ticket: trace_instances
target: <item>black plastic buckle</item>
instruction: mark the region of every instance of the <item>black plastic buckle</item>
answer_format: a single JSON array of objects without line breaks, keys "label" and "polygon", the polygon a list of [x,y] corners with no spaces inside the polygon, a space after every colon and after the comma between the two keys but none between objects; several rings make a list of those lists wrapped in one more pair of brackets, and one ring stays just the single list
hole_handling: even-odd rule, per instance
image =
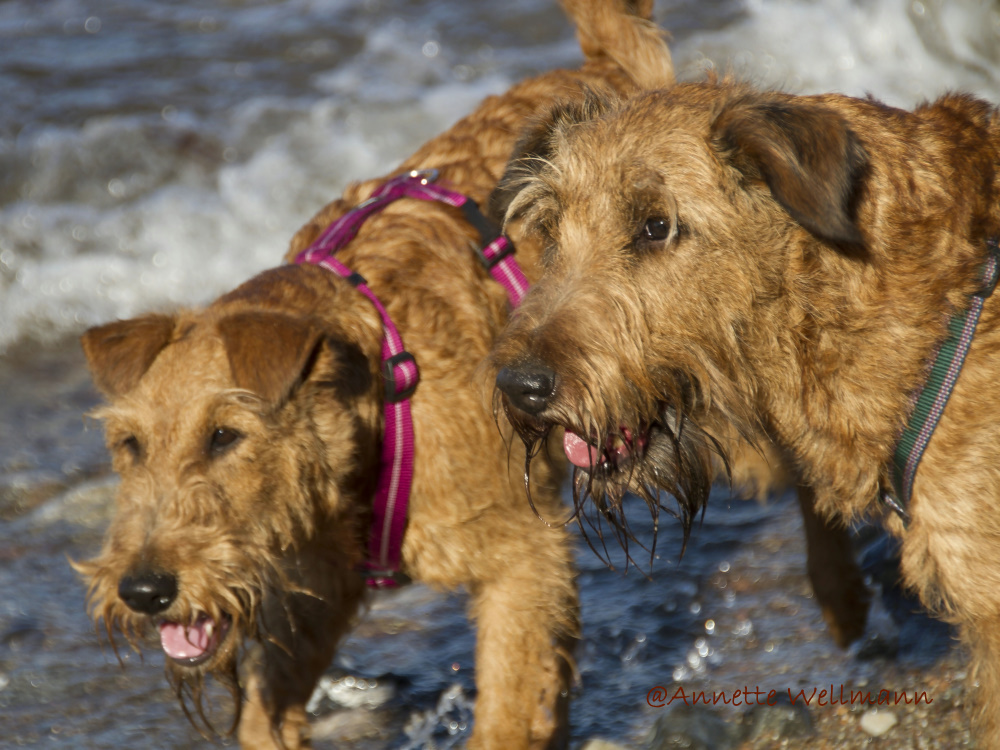
[{"label": "black plastic buckle", "polygon": [[[974,295],[985,299],[991,296],[1000,278],[1000,238],[991,238],[987,240],[987,249],[990,255],[986,265],[986,271],[988,275],[984,277],[981,288]],[[990,261],[992,261],[992,268],[990,268]]]},{"label": "black plastic buckle", "polygon": [[506,238],[505,248],[492,258],[487,258],[484,251],[492,242],[475,249],[476,254],[485,269],[489,272],[500,262],[509,256],[514,254],[515,250],[512,242]]},{"label": "black plastic buckle", "polygon": [[398,391],[394,371],[397,366],[406,362],[412,362],[416,368],[415,358],[407,351],[403,351],[383,361],[383,375],[385,382],[385,402],[390,403],[396,403],[410,397],[419,383],[419,377],[415,378],[413,383],[402,391]]},{"label": "black plastic buckle", "polygon": [[514,251],[508,240],[508,252],[491,261],[483,255],[482,250],[503,235],[499,227],[482,213],[474,200],[468,198],[461,206],[464,217],[468,223],[472,225],[480,235],[481,245],[477,250],[477,254],[485,267],[489,270],[500,260]]},{"label": "black plastic buckle", "polygon": [[352,272],[349,276],[345,277],[346,281],[356,288],[360,285],[367,285],[366,279],[360,274],[356,272]]}]

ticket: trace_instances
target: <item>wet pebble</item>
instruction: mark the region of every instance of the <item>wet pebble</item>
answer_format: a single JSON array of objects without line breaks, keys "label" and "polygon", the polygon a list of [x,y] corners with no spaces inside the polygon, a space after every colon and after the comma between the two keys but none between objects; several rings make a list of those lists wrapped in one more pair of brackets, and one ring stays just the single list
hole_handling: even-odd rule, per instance
[{"label": "wet pebble", "polygon": [[385,717],[367,709],[357,708],[336,711],[311,723],[311,734],[314,741],[336,742],[335,746],[361,742],[367,739],[387,737],[391,732],[385,723]]},{"label": "wet pebble", "polygon": [[413,712],[403,729],[409,741],[404,747],[408,749],[425,748],[449,748],[463,746],[470,732],[474,701],[467,696],[461,685],[455,683],[444,690],[439,696],[436,707],[431,710]]},{"label": "wet pebble", "polygon": [[306,707],[307,712],[317,713],[324,698],[335,705],[347,708],[373,708],[383,705],[397,694],[397,680],[391,675],[383,675],[377,678],[364,678],[349,674],[343,674],[338,676],[324,675],[317,685]]},{"label": "wet pebble", "polygon": [[744,730],[740,725],[726,721],[720,713],[702,706],[692,706],[681,705],[673,707],[666,713],[658,718],[647,736],[645,745],[648,750],[674,750],[681,747],[687,750],[731,750],[739,746],[743,739]]},{"label": "wet pebble", "polygon": [[750,726],[750,740],[757,740],[765,736],[777,740],[808,737],[814,734],[813,723],[808,708],[800,703],[792,704],[785,694],[777,693],[775,705],[757,705],[746,714],[745,720]]},{"label": "wet pebble", "polygon": [[631,749],[623,745],[602,739],[597,738],[587,741],[581,748],[581,750],[629,750]]},{"label": "wet pebble", "polygon": [[892,713],[885,711],[873,710],[869,710],[862,715],[860,721],[861,728],[868,734],[875,737],[880,737],[884,735],[898,723],[897,717]]}]

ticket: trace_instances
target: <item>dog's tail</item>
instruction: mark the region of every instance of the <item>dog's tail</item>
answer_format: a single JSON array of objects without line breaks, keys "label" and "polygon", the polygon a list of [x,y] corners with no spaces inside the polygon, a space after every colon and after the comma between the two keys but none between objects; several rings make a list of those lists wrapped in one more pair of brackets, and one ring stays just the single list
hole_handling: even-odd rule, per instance
[{"label": "dog's tail", "polygon": [[588,59],[609,58],[616,63],[643,89],[667,87],[674,84],[675,78],[672,60],[666,40],[666,33],[652,21],[653,0],[560,0],[561,5],[577,26],[577,35],[583,52]]}]

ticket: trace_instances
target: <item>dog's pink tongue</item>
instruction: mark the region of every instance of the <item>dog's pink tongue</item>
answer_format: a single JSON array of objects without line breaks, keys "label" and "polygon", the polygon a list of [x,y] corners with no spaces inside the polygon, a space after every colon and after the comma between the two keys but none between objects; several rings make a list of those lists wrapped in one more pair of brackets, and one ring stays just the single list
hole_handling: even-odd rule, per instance
[{"label": "dog's pink tongue", "polygon": [[214,630],[214,623],[211,618],[201,617],[195,624],[186,626],[178,623],[170,622],[165,622],[160,625],[161,644],[165,653],[172,658],[181,660],[194,658],[202,655],[210,647]]},{"label": "dog's pink tongue", "polygon": [[586,469],[589,469],[599,464],[601,455],[597,447],[584,440],[576,434],[566,429],[564,436],[564,451],[569,461],[576,466]]}]

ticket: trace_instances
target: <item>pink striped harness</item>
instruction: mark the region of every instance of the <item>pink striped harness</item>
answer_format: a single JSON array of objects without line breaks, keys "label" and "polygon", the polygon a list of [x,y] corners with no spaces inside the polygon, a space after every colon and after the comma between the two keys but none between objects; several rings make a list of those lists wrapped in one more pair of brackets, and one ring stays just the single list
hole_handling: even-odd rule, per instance
[{"label": "pink striped harness", "polygon": [[483,245],[475,251],[487,271],[507,290],[512,306],[517,306],[527,291],[528,282],[513,256],[514,246],[480,211],[476,203],[466,196],[433,184],[438,170],[429,169],[408,172],[391,179],[376,189],[369,198],[336,220],[306,249],[296,257],[295,262],[319,265],[347,280],[373,303],[383,321],[382,372],[385,382],[385,427],[375,494],[368,557],[365,566],[367,585],[379,588],[395,587],[407,579],[400,571],[401,550],[413,473],[414,447],[413,425],[409,401],[419,381],[419,373],[415,357],[405,350],[402,339],[384,307],[361,275],[346,267],[333,256],[354,238],[362,223],[390,203],[402,197],[441,202],[461,209],[468,222],[480,233]]}]

